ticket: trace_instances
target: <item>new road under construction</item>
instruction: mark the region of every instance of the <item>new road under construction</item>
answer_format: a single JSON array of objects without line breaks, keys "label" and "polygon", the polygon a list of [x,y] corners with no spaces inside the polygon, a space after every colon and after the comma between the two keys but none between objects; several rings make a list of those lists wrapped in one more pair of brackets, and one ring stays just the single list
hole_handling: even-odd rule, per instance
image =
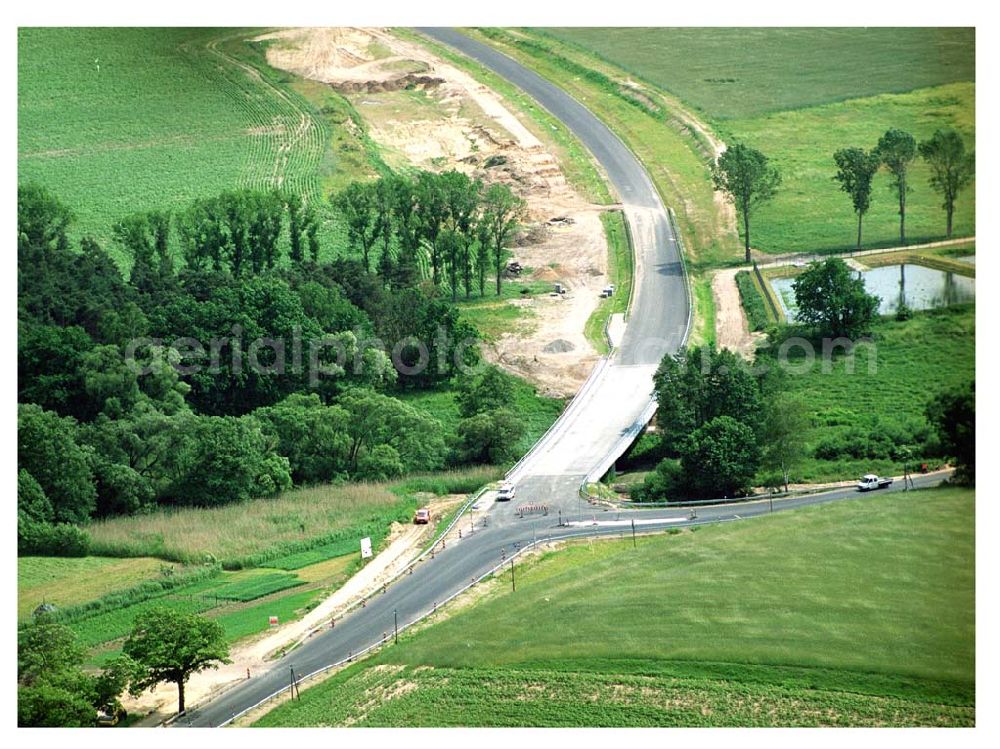
[{"label": "new road under construction", "polygon": [[[581,487],[605,474],[652,418],[654,407],[652,379],[661,358],[684,346],[690,326],[691,306],[681,247],[670,217],[642,164],[612,131],[573,97],[506,56],[458,32],[444,29],[421,29],[425,35],[454,48],[524,90],[578,138],[602,168],[626,215],[634,256],[634,290],[624,330],[617,345],[596,367],[559,419],[505,478],[516,487],[516,501],[492,502],[485,496],[479,519],[460,539],[437,543],[378,592],[331,625],[319,629],[264,671],[180,716],[174,726],[223,726],[292,686],[295,681],[348,662],[392,639],[395,634],[430,614],[484,577],[516,564],[517,555],[535,544],[578,537],[659,531],[673,527],[746,519],[775,511],[859,496],[855,487],[801,497],[716,504],[698,507],[623,511],[596,509],[581,498]],[[920,486],[939,482],[941,475],[916,478]]]}]

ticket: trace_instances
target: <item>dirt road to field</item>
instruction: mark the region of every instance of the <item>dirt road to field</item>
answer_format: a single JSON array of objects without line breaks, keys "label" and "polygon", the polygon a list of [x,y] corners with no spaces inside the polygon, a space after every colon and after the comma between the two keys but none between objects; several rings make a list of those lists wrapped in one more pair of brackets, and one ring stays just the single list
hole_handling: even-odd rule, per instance
[{"label": "dirt road to field", "polygon": [[726,269],[712,274],[712,289],[715,306],[716,322],[715,332],[717,349],[728,348],[748,359],[752,358],[757,343],[764,338],[764,334],[750,331],[738,288],[735,281],[735,276],[740,269]]}]

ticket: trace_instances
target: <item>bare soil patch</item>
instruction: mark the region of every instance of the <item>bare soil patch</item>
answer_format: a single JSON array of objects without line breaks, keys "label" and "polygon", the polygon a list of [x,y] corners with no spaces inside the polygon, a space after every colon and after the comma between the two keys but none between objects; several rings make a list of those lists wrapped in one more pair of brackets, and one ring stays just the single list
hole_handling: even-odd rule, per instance
[{"label": "bare soil patch", "polygon": [[[511,186],[529,204],[525,227],[511,258],[532,269],[530,279],[562,283],[567,293],[506,302],[531,309],[532,324],[509,332],[487,346],[486,358],[538,385],[544,394],[563,398],[577,392],[599,355],[583,335],[585,323],[597,305],[601,289],[607,284],[607,245],[599,215],[604,208],[588,203],[568,184],[557,161],[527,124],[511,111],[497,94],[424,48],[379,29],[309,28],[283,31],[261,37],[277,41],[268,48],[269,64],[330,85],[347,96],[360,112],[389,165],[438,171],[457,169],[489,183],[502,182]],[[563,351],[545,351],[555,341],[569,342]]]},{"label": "bare soil patch", "polygon": [[727,269],[715,273],[712,278],[712,288],[716,311],[716,343],[718,348],[728,348],[748,359],[752,358],[757,343],[766,337],[763,333],[750,331],[738,288],[735,281],[735,276],[739,269]]}]

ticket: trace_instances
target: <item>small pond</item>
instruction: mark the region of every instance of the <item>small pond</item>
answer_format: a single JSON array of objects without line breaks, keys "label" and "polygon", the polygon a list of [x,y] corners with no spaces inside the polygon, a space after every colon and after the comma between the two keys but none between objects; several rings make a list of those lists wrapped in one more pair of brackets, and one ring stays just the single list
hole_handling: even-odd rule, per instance
[{"label": "small pond", "polygon": [[[957,274],[914,264],[906,264],[879,267],[859,272],[868,292],[881,298],[879,314],[886,315],[895,313],[902,299],[912,310],[922,310],[975,301],[975,279]],[[794,278],[771,279],[771,284],[777,295],[787,319],[793,319],[795,307],[793,284]]]}]

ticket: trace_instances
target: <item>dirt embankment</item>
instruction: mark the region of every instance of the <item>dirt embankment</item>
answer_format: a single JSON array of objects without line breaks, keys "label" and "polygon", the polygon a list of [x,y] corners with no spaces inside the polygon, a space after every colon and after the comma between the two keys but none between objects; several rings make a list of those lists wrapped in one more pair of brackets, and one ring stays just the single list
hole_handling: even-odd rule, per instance
[{"label": "dirt embankment", "polygon": [[600,290],[607,284],[607,245],[599,215],[602,208],[588,203],[567,183],[559,164],[532,129],[536,125],[520,119],[497,94],[424,48],[379,29],[312,28],[286,30],[262,37],[276,41],[267,48],[269,64],[330,85],[348,97],[364,119],[372,138],[380,145],[384,159],[394,167],[415,167],[436,171],[457,169],[489,183],[504,182],[527,201],[528,213],[512,259],[531,269],[526,278],[564,285],[567,294],[512,300],[506,303],[526,307],[525,322],[487,346],[486,357],[536,383],[544,393],[563,397],[575,393],[599,356],[583,335],[584,325],[599,301]]}]

